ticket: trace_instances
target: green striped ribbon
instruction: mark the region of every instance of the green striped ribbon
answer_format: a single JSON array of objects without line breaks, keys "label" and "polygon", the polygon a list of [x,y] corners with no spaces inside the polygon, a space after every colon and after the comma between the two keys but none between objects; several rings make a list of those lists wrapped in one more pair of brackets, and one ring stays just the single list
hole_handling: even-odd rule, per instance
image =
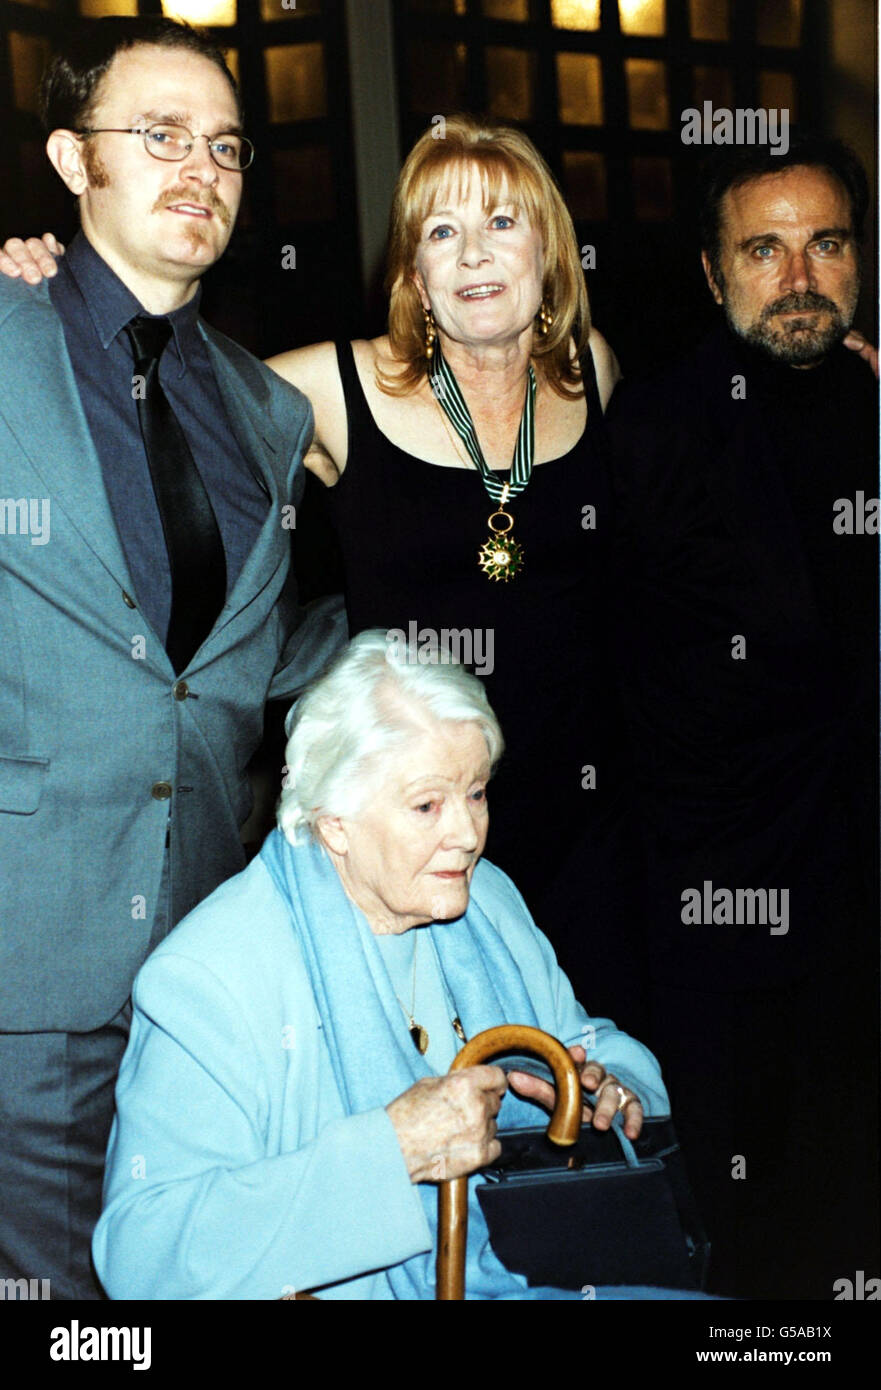
[{"label": "green striped ribbon", "polygon": [[535,446],[535,413],[536,379],[531,361],[528,367],[528,385],[509,480],[506,484],[486,463],[469,410],[453,373],[442,355],[439,339],[436,339],[428,371],[432,391],[463,443],[470,457],[481,474],[488,494],[494,501],[501,501],[506,487],[505,502],[525,490],[531,476]]}]

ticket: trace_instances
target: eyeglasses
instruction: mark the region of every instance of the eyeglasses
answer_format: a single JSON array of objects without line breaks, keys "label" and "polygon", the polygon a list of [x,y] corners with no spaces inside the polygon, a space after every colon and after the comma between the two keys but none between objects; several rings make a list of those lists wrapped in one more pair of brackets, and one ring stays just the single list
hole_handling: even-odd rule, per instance
[{"label": "eyeglasses", "polygon": [[123,133],[142,136],[147,152],[157,159],[170,162],[181,162],[191,153],[196,138],[205,138],[213,161],[221,168],[236,171],[242,171],[248,168],[253,161],[255,150],[251,141],[237,133],[223,133],[210,137],[202,135],[196,136],[184,126],[172,124],[153,124],[148,127],[120,128],[85,128],[75,133],[85,136],[101,133]]}]

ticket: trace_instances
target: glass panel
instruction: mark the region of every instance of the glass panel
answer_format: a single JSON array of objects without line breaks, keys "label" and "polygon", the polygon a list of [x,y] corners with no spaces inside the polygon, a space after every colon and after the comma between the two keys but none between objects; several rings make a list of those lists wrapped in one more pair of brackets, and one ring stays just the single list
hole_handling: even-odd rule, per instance
[{"label": "glass panel", "polygon": [[621,31],[626,34],[644,36],[662,36],[665,31],[665,0],[619,0],[619,15]]},{"label": "glass panel", "polygon": [[640,59],[626,59],[625,65],[631,126],[636,129],[663,130],[669,127],[668,102],[665,81],[665,65],[659,61]]},{"label": "glass panel", "polygon": [[408,0],[409,8],[422,12],[465,15],[466,11],[466,0]]},{"label": "glass panel", "polygon": [[[765,70],[760,70],[758,77],[758,106],[763,109],[787,110],[790,125],[798,120],[797,106],[797,91],[794,77],[791,73]],[[779,130],[779,118],[775,129]]]},{"label": "glass panel", "polygon": [[632,161],[632,182],[636,217],[641,220],[665,220],[672,216],[672,173],[669,159],[662,157],[635,157]]},{"label": "glass panel", "polygon": [[552,23],[555,27],[576,30],[598,30],[600,23],[600,0],[551,0],[551,13]]},{"label": "glass panel", "polygon": [[525,22],[529,20],[529,0],[482,0],[482,7],[484,15],[488,18]]},{"label": "glass panel", "polygon": [[757,0],[756,34],[758,43],[791,47],[797,47],[800,41],[802,10],[802,0]]},{"label": "glass panel", "polygon": [[566,202],[573,219],[596,221],[605,220],[607,216],[606,181],[605,161],[601,154],[594,152],[570,152],[563,153],[563,171]]},{"label": "glass panel", "polygon": [[336,213],[330,155],[326,147],[316,146],[290,150],[276,150],[272,152],[276,205],[276,217],[279,224],[285,226],[304,221],[332,221]]},{"label": "glass panel", "polygon": [[128,16],[136,16],[138,12],[138,0],[79,0],[79,10],[81,15],[85,17]]},{"label": "glass panel", "polygon": [[729,21],[728,0],[689,0],[690,22],[690,30],[692,39],[724,41],[729,39]]},{"label": "glass panel", "polygon": [[260,0],[260,17],[263,21],[270,22],[285,19],[313,16],[321,14],[322,8],[322,0]]},{"label": "glass panel", "polygon": [[693,71],[693,98],[695,106],[702,110],[703,101],[710,101],[714,107],[724,107],[729,109],[733,108],[733,86],[731,72],[724,68],[704,66],[696,66]]},{"label": "glass panel", "polygon": [[11,30],[8,36],[14,107],[18,110],[37,114],[39,109],[38,90],[42,74],[51,56],[51,46],[48,38],[22,34]]},{"label": "glass panel", "polygon": [[326,93],[322,43],[305,44],[266,48],[264,52],[266,71],[270,122],[277,123],[318,118],[326,115]]},{"label": "glass panel", "polygon": [[432,114],[455,110],[464,106],[466,45],[439,41],[411,41],[408,47],[409,58],[408,71],[411,109]]},{"label": "glass panel", "polygon": [[557,53],[556,58],[557,64],[559,119],[566,124],[601,125],[603,120],[601,61],[597,55],[566,53]]},{"label": "glass panel", "polygon": [[520,120],[529,120],[532,116],[532,99],[534,84],[534,54],[523,50],[489,46],[485,49],[489,108],[491,115],[498,118]]},{"label": "glass panel", "polygon": [[182,19],[193,25],[230,25],[236,22],[236,0],[162,0],[162,9],[164,14],[177,19]]}]

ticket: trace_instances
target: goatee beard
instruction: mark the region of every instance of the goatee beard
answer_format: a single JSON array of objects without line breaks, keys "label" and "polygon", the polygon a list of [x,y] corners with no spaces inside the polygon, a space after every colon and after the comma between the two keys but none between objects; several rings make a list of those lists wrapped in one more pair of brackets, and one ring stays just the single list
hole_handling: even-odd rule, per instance
[{"label": "goatee beard", "polygon": [[[834,301],[808,290],[804,293],[790,292],[765,307],[757,320],[746,329],[737,326],[726,311],[730,327],[750,344],[778,362],[793,366],[816,365],[825,358],[831,349],[843,340],[850,326]],[[803,312],[805,316],[823,314],[825,322],[820,326],[807,326],[804,319],[795,319],[785,322],[775,322],[777,315],[786,312]]]}]

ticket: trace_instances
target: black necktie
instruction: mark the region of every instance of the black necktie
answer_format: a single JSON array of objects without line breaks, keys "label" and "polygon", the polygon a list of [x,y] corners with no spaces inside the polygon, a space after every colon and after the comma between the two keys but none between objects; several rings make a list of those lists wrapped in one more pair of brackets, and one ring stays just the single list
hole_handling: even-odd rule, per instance
[{"label": "black necktie", "polygon": [[183,670],[211,630],[226,598],[226,565],[222,541],[213,509],[182,429],[159,381],[159,361],[173,329],[168,318],[135,317],[126,327],[133,349],[135,374],[144,378],[144,390],[136,392],[138,415],[165,537],[172,583],[172,601],[166,648],[176,674]]}]

